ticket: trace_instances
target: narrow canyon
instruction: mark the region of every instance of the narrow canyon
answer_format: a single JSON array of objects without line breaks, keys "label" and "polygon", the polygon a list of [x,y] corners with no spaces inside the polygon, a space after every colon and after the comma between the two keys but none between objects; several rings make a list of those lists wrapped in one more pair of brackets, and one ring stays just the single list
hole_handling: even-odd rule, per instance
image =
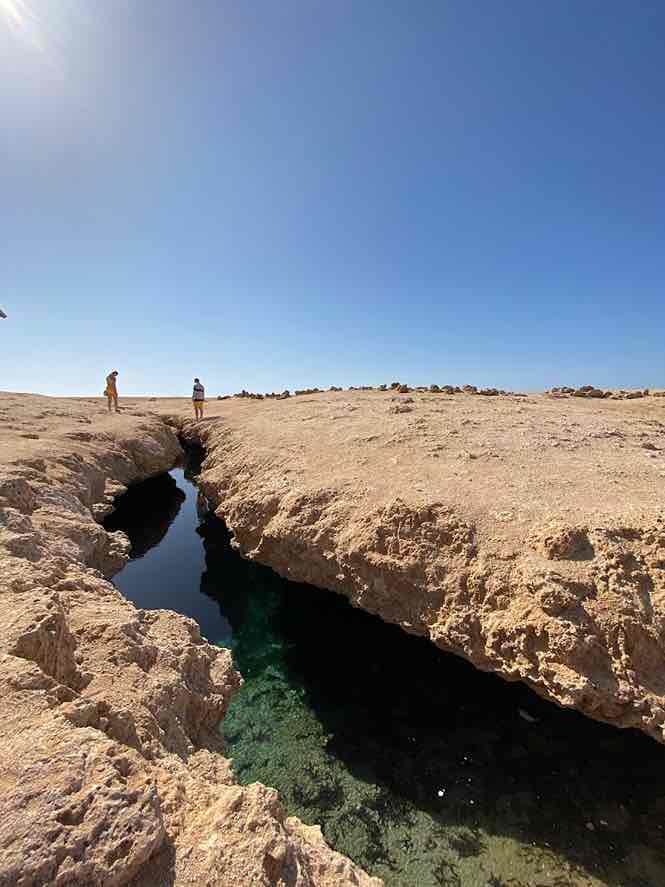
[{"label": "narrow canyon", "polygon": [[356,391],[308,394],[282,400],[237,399],[211,403],[204,421],[193,423],[185,400],[134,399],[117,415],[107,416],[99,400],[0,394],[0,582],[2,586],[2,795],[0,885],[83,884],[118,885],[377,885],[382,883],[326,844],[319,829],[288,815],[274,788],[237,783],[217,728],[242,681],[227,650],[207,642],[195,622],[168,610],[136,609],[110,583],[130,554],[127,536],[99,525],[128,486],[168,471],[182,456],[181,442],[206,450],[198,487],[231,532],[236,549],[284,577],[344,595],[353,605],[507,680],[522,682],[544,699],[617,727],[636,728],[661,743],[665,738],[664,608],[665,585],[665,398],[623,401],[459,394]]}]

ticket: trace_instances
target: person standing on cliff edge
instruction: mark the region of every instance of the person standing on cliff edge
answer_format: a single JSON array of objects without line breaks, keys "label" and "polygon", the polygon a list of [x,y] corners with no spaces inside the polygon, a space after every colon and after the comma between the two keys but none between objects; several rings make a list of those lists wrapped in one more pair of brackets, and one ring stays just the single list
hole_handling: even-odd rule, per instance
[{"label": "person standing on cliff edge", "polygon": [[195,419],[196,420],[203,418],[203,410],[205,399],[205,394],[204,387],[196,377],[194,381],[192,397]]},{"label": "person standing on cliff edge", "polygon": [[113,404],[117,413],[119,411],[118,402],[118,395],[116,381],[118,374],[118,370],[113,370],[106,378],[106,387],[104,394],[107,398],[109,414],[111,411],[112,404]]}]

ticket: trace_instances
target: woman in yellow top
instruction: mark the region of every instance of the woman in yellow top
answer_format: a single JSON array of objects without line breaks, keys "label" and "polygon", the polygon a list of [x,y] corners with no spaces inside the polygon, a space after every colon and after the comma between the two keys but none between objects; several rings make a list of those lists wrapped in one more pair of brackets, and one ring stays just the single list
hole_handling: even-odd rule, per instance
[{"label": "woman in yellow top", "polygon": [[107,397],[108,405],[108,411],[111,412],[112,403],[114,404],[116,413],[118,410],[118,395],[116,383],[116,379],[118,375],[118,370],[113,370],[106,378],[106,388],[103,394]]}]

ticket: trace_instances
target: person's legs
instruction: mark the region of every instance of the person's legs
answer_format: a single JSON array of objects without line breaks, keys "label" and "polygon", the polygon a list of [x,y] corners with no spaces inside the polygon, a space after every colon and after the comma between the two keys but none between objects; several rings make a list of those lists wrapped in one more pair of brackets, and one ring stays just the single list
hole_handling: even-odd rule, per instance
[{"label": "person's legs", "polygon": [[199,404],[199,408],[200,416],[201,420],[203,418],[204,406],[204,401],[200,401]]},{"label": "person's legs", "polygon": [[194,400],[191,402],[193,403],[193,407],[195,418],[196,420],[198,417],[198,406],[197,402]]},{"label": "person's legs", "polygon": [[110,394],[107,396],[108,411],[110,414],[111,410],[112,398]]},{"label": "person's legs", "polygon": [[118,396],[119,395],[115,394],[113,396],[113,400],[115,408],[116,414],[119,410],[118,403]]}]

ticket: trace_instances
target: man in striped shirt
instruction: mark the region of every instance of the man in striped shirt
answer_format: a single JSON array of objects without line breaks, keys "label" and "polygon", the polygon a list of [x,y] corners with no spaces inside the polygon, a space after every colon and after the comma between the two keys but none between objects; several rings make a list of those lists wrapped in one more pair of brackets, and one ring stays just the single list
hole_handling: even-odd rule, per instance
[{"label": "man in striped shirt", "polygon": [[195,420],[203,418],[203,409],[205,398],[204,386],[201,384],[199,379],[195,377],[194,381],[192,398],[195,416]]}]

